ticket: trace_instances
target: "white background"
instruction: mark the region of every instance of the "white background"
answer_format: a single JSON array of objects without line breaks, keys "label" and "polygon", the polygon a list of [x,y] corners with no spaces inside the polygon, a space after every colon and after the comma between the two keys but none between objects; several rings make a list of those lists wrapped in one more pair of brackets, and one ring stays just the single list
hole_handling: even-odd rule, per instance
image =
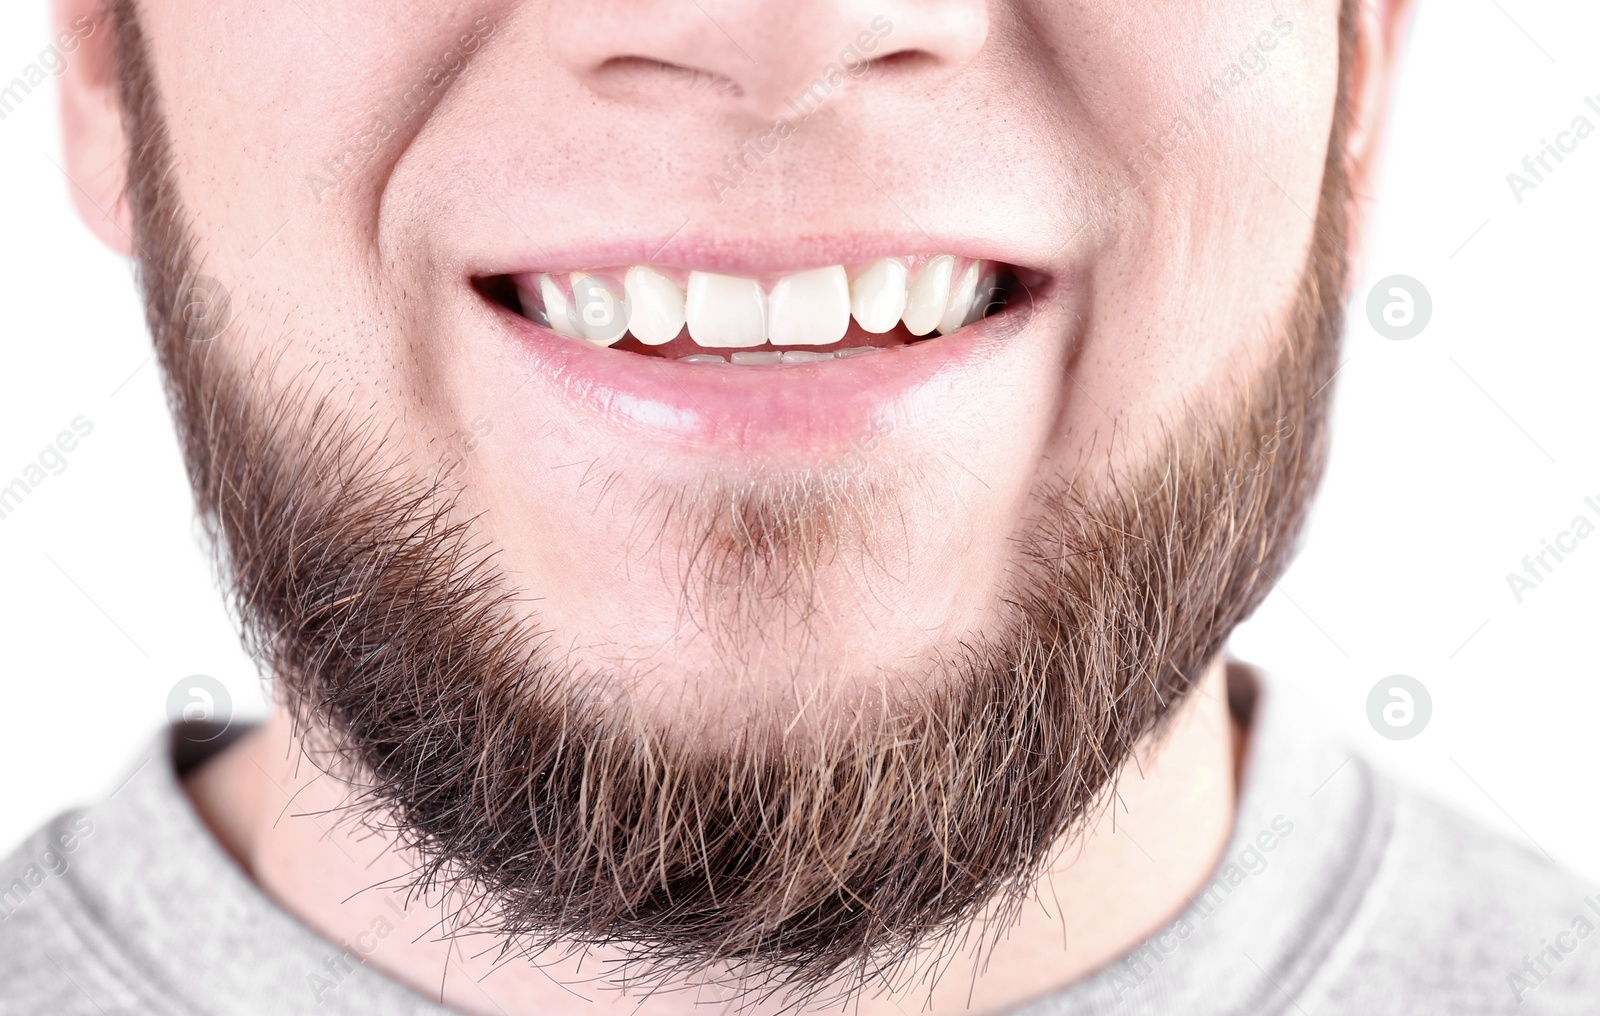
[{"label": "white background", "polygon": [[[1391,127],[1378,216],[1353,308],[1336,403],[1333,463],[1301,557],[1256,617],[1235,636],[1233,651],[1283,676],[1320,701],[1325,719],[1383,765],[1561,861],[1600,879],[1599,702],[1596,623],[1600,592],[1600,533],[1588,539],[1518,604],[1505,577],[1582,512],[1600,523],[1600,485],[1597,294],[1600,290],[1600,133],[1588,139],[1518,204],[1505,177],[1582,112],[1600,127],[1584,96],[1600,97],[1600,5],[1580,0],[1450,0],[1420,10]],[[127,264],[103,250],[71,212],[60,162],[55,95],[38,90],[0,123],[0,286],[5,325],[0,350],[0,486],[10,482],[79,414],[93,421],[93,434],[0,527],[0,852],[59,809],[111,790],[134,752],[164,720],[167,691],[186,674],[212,674],[226,683],[243,715],[261,710],[256,671],[240,650],[194,533],[192,508]],[[1424,332],[1408,342],[1380,338],[1365,317],[1370,284],[1393,273],[1416,277],[1431,293],[1435,314]],[[1432,694],[1433,720],[1418,738],[1391,742],[1368,725],[1365,699],[1375,682],[1394,673],[1416,676]],[[12,0],[0,18],[0,82],[32,63],[49,40],[44,0]]]}]

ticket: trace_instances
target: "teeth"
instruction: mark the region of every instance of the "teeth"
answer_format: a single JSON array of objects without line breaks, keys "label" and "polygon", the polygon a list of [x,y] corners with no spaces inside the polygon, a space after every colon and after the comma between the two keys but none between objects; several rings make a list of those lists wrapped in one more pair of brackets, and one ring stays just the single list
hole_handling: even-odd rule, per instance
[{"label": "teeth", "polygon": [[[572,272],[568,275],[522,274],[512,278],[525,316],[567,337],[609,347],[630,334],[644,346],[676,345],[686,326],[690,341],[704,350],[738,349],[730,361],[741,364],[807,363],[880,351],[876,346],[816,350],[760,347],[836,347],[850,332],[852,317],[861,333],[886,334],[902,326],[914,337],[949,333],[982,317],[996,290],[998,265],[939,254],[928,259],[910,280],[910,258],[883,258],[866,265],[852,281],[841,264],[799,272],[779,278],[768,293],[758,280],[699,271],[684,274],[663,272],[647,266]],[[721,355],[699,353],[677,358],[689,362],[730,362]]]},{"label": "teeth", "polygon": [[684,293],[676,283],[647,267],[637,266],[629,269],[625,277],[625,287],[630,309],[628,329],[641,343],[648,345],[662,345],[677,337],[686,322]]},{"label": "teeth", "polygon": [[513,281],[518,295],[523,315],[538,324],[548,327],[550,323],[544,307],[544,301],[540,291],[542,276],[516,276]]},{"label": "teeth", "polygon": [[991,269],[987,269],[981,275],[967,319],[968,324],[984,318],[990,305],[994,303],[1000,291],[998,275]]},{"label": "teeth", "polygon": [[577,339],[582,337],[572,325],[568,301],[552,277],[543,274],[539,279],[539,289],[549,326],[559,334],[569,338]]},{"label": "teeth", "polygon": [[768,338],[775,345],[827,345],[839,341],[847,331],[851,313],[849,284],[844,268],[838,265],[785,276],[773,288],[768,309]]},{"label": "teeth", "polygon": [[963,324],[970,324],[987,316],[987,311],[1000,292],[998,275],[991,269],[986,269],[980,273],[974,294],[968,308]]},{"label": "teeth", "polygon": [[930,333],[941,323],[948,305],[951,279],[955,259],[948,255],[940,255],[930,260],[909,287],[903,323],[913,336],[921,336]]},{"label": "teeth", "polygon": [[899,324],[907,304],[907,268],[904,261],[894,258],[886,258],[873,263],[850,285],[850,309],[858,324],[865,331],[875,334],[886,333]]},{"label": "teeth", "polygon": [[689,275],[686,303],[686,317],[689,334],[696,344],[709,348],[744,347],[762,345],[766,337],[766,297],[758,283],[748,279],[695,271]]},{"label": "teeth", "polygon": [[575,272],[570,277],[572,288],[572,323],[584,339],[601,346],[609,346],[620,340],[628,332],[629,322],[625,304],[616,284],[599,276]]},{"label": "teeth", "polygon": [[744,351],[730,353],[731,363],[746,365],[773,365],[783,362],[784,352],[777,350],[766,350],[762,351]]},{"label": "teeth", "polygon": [[968,322],[976,294],[980,269],[979,262],[973,261],[965,269],[951,287],[946,310],[939,323],[937,329],[941,335],[957,330]]},{"label": "teeth", "polygon": [[692,354],[676,358],[679,362],[700,363],[731,363],[737,365],[767,365],[813,363],[834,359],[843,359],[865,353],[878,352],[878,347],[854,347],[833,352],[802,350],[781,351],[777,350],[745,351],[732,352],[726,357],[714,354]]}]

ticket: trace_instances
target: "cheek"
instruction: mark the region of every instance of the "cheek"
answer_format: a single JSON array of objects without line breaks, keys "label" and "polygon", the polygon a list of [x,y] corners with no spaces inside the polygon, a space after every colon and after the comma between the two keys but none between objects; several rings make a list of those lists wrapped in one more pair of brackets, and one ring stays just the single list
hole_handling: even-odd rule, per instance
[{"label": "cheek", "polygon": [[[378,3],[373,0],[321,5],[259,4],[230,0],[201,5],[153,0],[140,4],[140,18],[163,103],[178,184],[204,271],[227,290],[240,324],[218,342],[241,364],[270,351],[275,388],[314,377],[314,389],[370,405],[427,405],[428,380],[409,341],[425,333],[426,315],[418,305],[419,278],[380,246],[374,225],[393,167],[503,16],[498,4],[473,7]],[[457,429],[453,421],[412,418],[419,441]]]},{"label": "cheek", "polygon": [[1313,232],[1337,87],[1337,14],[1333,4],[1272,5],[1235,3],[1201,17],[1190,11],[1146,12],[1097,70],[1107,99],[1085,110],[1102,186],[1091,277],[1092,303],[1073,379],[1094,396],[1069,408],[1063,425],[1084,440],[1116,419],[1120,426],[1153,433],[1188,405],[1202,402],[1263,364],[1281,338],[1301,280]]}]

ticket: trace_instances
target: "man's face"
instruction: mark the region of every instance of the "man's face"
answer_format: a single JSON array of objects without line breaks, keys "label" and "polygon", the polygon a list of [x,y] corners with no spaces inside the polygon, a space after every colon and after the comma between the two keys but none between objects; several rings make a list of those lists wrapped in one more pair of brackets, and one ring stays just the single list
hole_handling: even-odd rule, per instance
[{"label": "man's face", "polygon": [[[1331,376],[1345,261],[1342,80],[1350,55],[1337,4],[1216,3],[1203,12],[1112,4],[939,3],[910,5],[492,3],[479,8],[190,5],[149,0],[125,15],[120,69],[132,138],[131,199],[155,331],[202,508],[227,553],[248,632],[279,680],[279,697],[363,790],[361,813],[415,853],[423,881],[460,890],[464,917],[534,943],[626,943],[644,960],[683,970],[723,959],[786,966],[808,980],[890,959],[1024,886],[1192,683],[1281,569],[1320,467],[1322,392]],[[869,326],[895,291],[863,281],[905,275],[904,321]],[[630,336],[609,330],[599,290],[630,295]]]},{"label": "man's face", "polygon": [[[937,652],[991,630],[1040,486],[1067,476],[1088,485],[1143,461],[1189,408],[1214,411],[1277,351],[1310,247],[1337,84],[1337,3],[1238,0],[1192,5],[939,2],[915,4],[706,3],[248,4],[149,0],[139,5],[202,270],[230,291],[234,321],[216,353],[239,364],[267,355],[275,388],[297,383],[372,421],[421,476],[445,462],[532,612],[573,667],[615,675],[636,701],[731,716],[731,696],[798,701],[927,665]],[[540,329],[494,300],[511,276],[649,267],[680,285],[697,271],[757,280],[770,298],[782,276],[836,264],[857,275],[877,258],[906,257],[914,274],[935,254],[993,262],[1012,280],[1006,313],[964,331],[853,359],[781,367],[675,362],[657,348],[625,341],[607,350]],[[712,295],[710,314],[738,314],[742,295]],[[829,349],[911,337],[854,335]]]}]

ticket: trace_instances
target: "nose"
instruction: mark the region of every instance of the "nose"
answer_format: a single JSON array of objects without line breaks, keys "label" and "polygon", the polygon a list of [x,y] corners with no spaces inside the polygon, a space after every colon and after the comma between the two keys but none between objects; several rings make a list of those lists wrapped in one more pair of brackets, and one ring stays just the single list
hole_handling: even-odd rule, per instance
[{"label": "nose", "polygon": [[548,39],[557,59],[595,93],[632,101],[681,101],[687,93],[713,97],[758,118],[780,116],[791,101],[811,96],[820,80],[829,92],[847,78],[863,78],[868,70],[894,70],[895,74],[932,80],[947,75],[971,61],[984,46],[989,26],[984,0],[578,0],[552,0]]}]

